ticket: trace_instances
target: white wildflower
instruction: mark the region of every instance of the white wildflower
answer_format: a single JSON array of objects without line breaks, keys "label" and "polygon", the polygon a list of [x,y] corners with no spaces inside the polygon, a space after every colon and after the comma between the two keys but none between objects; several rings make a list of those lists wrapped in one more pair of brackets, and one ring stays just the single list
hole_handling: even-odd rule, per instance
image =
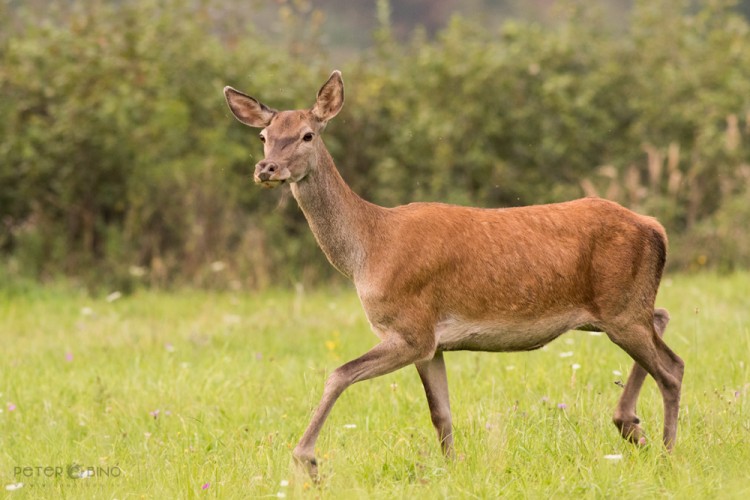
[{"label": "white wildflower", "polygon": [[242,318],[238,315],[234,314],[225,314],[223,317],[223,322],[228,325],[235,325],[240,323]]},{"label": "white wildflower", "polygon": [[147,272],[145,268],[140,266],[130,266],[129,269],[129,274],[134,277],[143,277],[146,273]]}]

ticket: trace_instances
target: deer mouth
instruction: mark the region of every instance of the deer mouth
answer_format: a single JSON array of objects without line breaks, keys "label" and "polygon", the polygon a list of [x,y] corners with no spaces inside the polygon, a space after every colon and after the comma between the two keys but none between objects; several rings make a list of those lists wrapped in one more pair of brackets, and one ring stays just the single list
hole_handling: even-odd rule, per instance
[{"label": "deer mouth", "polygon": [[254,179],[255,183],[260,185],[265,188],[272,189],[284,183],[291,178],[291,173],[287,168],[283,168],[272,172],[265,171],[255,172]]},{"label": "deer mouth", "polygon": [[272,189],[276,187],[285,183],[287,179],[283,179],[269,180],[262,181],[256,178],[255,180],[256,184],[258,184],[267,189]]}]

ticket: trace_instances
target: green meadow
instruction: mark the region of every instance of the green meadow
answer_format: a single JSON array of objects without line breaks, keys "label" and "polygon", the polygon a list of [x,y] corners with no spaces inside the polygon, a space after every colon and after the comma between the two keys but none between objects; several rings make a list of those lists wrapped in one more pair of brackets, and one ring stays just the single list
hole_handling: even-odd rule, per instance
[{"label": "green meadow", "polygon": [[0,289],[0,493],[9,498],[457,498],[745,498],[750,491],[750,274],[667,275],[656,304],[670,310],[672,318],[664,339],[686,362],[677,446],[670,456],[658,444],[661,431],[661,398],[652,380],[647,381],[637,408],[653,445],[637,449],[620,438],[610,419],[632,361],[603,335],[572,331],[537,352],[500,354],[459,352],[446,354],[458,456],[450,462],[442,458],[419,380],[413,367],[350,387],[338,401],[317,443],[322,480],[316,485],[292,463],[291,454],[322,391],[327,373],[376,344],[353,289],[247,292],[138,291],[128,295],[87,293],[69,285],[15,287]]}]

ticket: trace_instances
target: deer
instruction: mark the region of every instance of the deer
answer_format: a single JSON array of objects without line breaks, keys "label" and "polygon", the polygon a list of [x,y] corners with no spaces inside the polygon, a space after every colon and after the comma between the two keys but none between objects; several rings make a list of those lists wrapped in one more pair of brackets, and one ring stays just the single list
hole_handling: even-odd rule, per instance
[{"label": "deer", "polygon": [[622,437],[636,445],[646,445],[646,438],[636,413],[636,402],[647,374],[654,378],[663,399],[663,446],[670,453],[675,445],[684,362],[662,339],[670,317],[666,310],[654,307],[666,260],[668,235],[656,219],[636,213],[612,201],[591,197],[561,203],[505,208],[478,208],[430,202],[412,203],[387,209],[359,198],[342,178],[321,137],[327,123],[341,111],[344,103],[344,86],[341,71],[333,71],[310,109],[278,111],[227,85],[223,92],[231,112],[242,124],[259,129],[265,157],[254,166],[254,182],[268,189],[288,184],[318,243],[331,265],[352,281],[371,328],[380,342],[361,356],[338,367],[326,379],[322,397],[292,456],[314,478],[320,478],[314,445],[338,397],[354,383],[378,377],[414,364],[424,388],[431,418],[443,455],[454,457],[452,420],[444,353],[452,351],[512,352],[539,349],[571,329],[603,332],[635,361],[612,418]]}]

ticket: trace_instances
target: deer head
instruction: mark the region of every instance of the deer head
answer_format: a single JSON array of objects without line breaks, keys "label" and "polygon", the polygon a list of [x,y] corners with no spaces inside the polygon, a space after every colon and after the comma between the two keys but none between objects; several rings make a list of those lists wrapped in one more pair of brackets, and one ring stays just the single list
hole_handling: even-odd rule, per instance
[{"label": "deer head", "polygon": [[341,73],[336,69],[318,92],[317,99],[313,107],[308,110],[276,111],[253,98],[228,86],[224,88],[224,94],[231,111],[240,122],[251,127],[261,128],[260,139],[264,144],[264,159],[256,164],[254,175],[255,182],[267,188],[273,188],[286,182],[299,182],[317,168],[318,157],[317,150],[324,147],[319,135],[328,121],[337,115],[343,106],[344,100],[344,91]]}]

